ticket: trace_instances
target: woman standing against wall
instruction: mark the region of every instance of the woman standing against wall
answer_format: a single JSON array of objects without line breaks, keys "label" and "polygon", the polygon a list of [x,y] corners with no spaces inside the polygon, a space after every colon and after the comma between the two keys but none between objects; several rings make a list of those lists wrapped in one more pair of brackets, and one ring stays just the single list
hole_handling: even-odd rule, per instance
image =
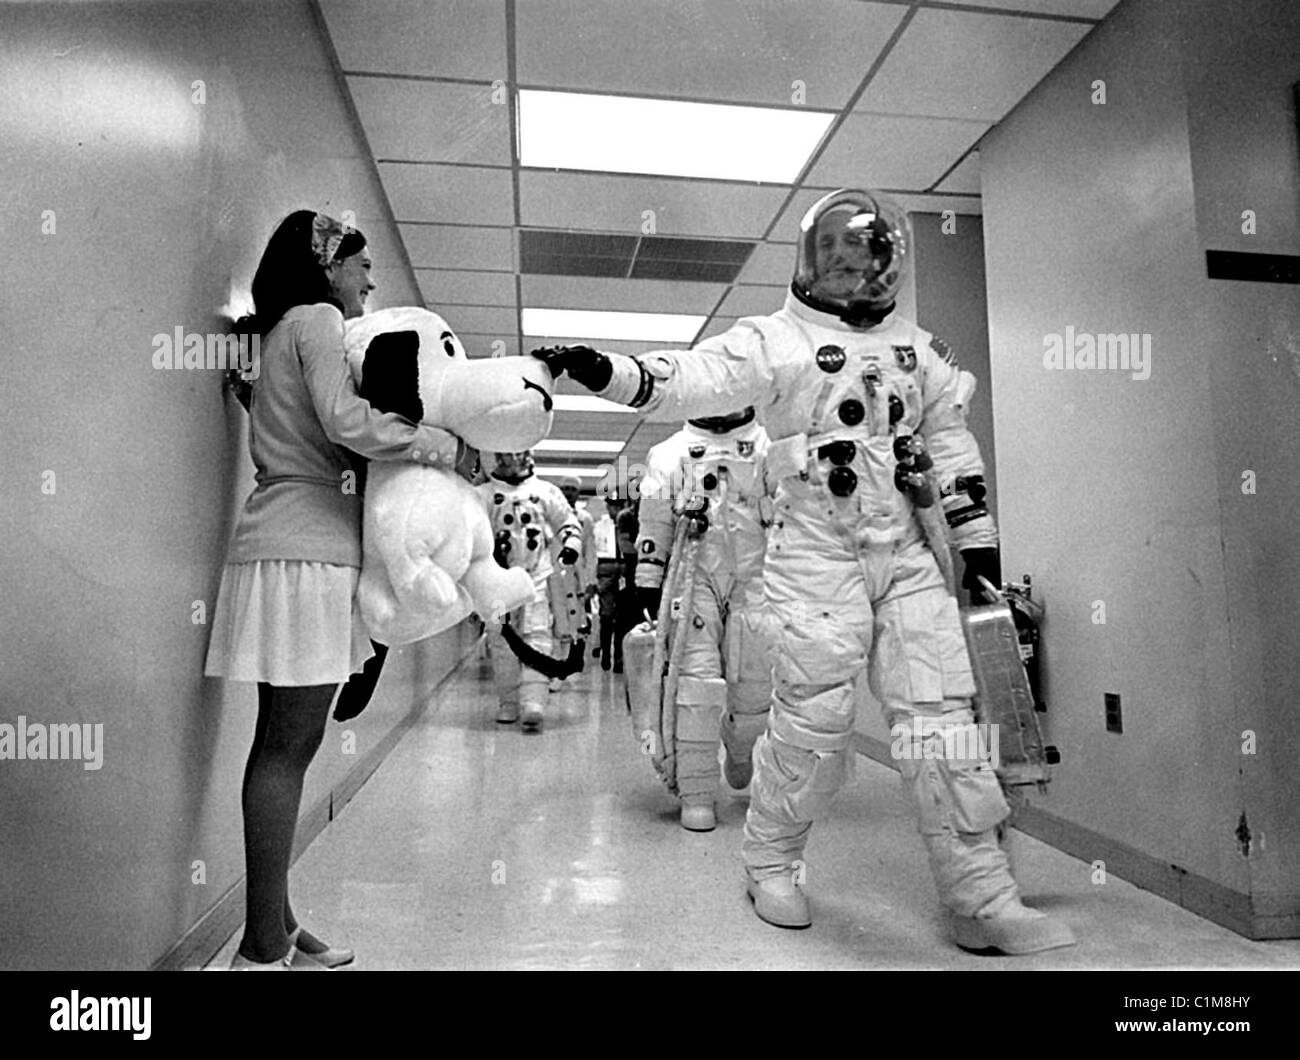
[{"label": "woman standing against wall", "polygon": [[252,282],[255,314],[246,325],[262,337],[260,363],[250,402],[250,447],[257,483],[239,518],[223,570],[205,675],[258,683],[258,717],[242,788],[247,882],[247,926],[231,968],[266,969],[333,967],[353,960],[351,951],[333,948],[299,927],[290,906],[287,876],[305,772],[321,742],[335,689],[371,655],[370,641],[352,603],[361,561],[361,498],[346,448],[369,459],[415,460],[452,469],[460,447],[455,435],[376,411],[358,396],[343,353],[343,317],[359,315],[373,286],[364,235],[324,215],[305,210],[287,216],[272,236]]}]

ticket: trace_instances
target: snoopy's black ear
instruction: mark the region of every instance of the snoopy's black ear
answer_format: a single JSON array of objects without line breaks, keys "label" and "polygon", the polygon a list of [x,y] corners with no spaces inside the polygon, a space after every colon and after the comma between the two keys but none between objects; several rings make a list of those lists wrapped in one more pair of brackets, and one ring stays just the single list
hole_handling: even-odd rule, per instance
[{"label": "snoopy's black ear", "polygon": [[377,334],[369,343],[363,361],[360,396],[379,411],[395,413],[415,423],[421,422],[424,413],[418,387],[419,334],[414,330]]}]

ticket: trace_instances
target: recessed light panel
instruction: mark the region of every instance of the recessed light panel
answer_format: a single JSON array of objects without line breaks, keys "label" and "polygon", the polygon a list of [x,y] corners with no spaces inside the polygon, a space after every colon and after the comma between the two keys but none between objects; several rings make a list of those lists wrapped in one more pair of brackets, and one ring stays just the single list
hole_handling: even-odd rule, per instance
[{"label": "recessed light panel", "polygon": [[592,339],[677,343],[690,343],[706,319],[704,315],[624,312],[593,310],[572,310],[528,307],[522,310],[522,327],[524,335],[539,338],[583,336]]},{"label": "recessed light panel", "polygon": [[824,112],[529,90],[519,91],[520,163],[528,167],[694,177],[768,183],[792,184],[835,116]]},{"label": "recessed light panel", "polygon": [[616,453],[621,452],[626,443],[621,441],[586,440],[568,439],[546,439],[533,446],[534,452],[596,453]]},{"label": "recessed light panel", "polygon": [[607,413],[636,415],[638,410],[592,395],[577,395],[557,394],[553,399],[555,412],[574,412]]}]

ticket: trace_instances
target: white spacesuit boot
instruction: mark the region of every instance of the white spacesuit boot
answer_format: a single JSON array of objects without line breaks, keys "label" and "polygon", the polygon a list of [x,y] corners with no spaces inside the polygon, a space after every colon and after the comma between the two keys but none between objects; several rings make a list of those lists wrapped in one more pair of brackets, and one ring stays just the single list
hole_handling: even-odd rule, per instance
[{"label": "white spacesuit boot", "polygon": [[[969,698],[961,696],[928,702],[907,702],[907,697],[927,693],[925,682],[912,676],[921,667],[944,674],[942,685],[963,692],[970,684],[955,602],[944,590],[937,588],[880,604],[877,613],[878,646],[874,654],[873,687],[885,711],[891,733],[903,737],[895,746],[904,790],[912,803],[951,934],[958,945],[973,950],[996,949],[1008,954],[1024,954],[1074,944],[1074,938],[1067,925],[1021,904],[1008,857],[998,842],[998,828],[1010,812],[991,762],[986,759],[987,747],[979,733]],[[936,641],[949,648],[927,648]]]},{"label": "white spacesuit boot", "polygon": [[519,683],[521,664],[497,630],[490,635],[492,646],[490,655],[498,701],[497,722],[501,724],[512,724],[518,721],[520,716],[519,699]]},{"label": "white spacesuit boot", "polygon": [[711,831],[716,825],[714,800],[717,788],[719,771],[717,757],[721,712],[725,704],[727,687],[722,679],[693,678],[683,676],[678,684],[676,717],[677,781],[681,805],[680,821],[683,828],[693,831]]},{"label": "white spacesuit boot", "polygon": [[812,921],[807,901],[800,888],[804,849],[813,822],[824,813],[851,770],[851,743],[856,701],[854,682],[866,660],[861,649],[854,669],[851,634],[836,617],[790,603],[775,610],[773,691],[766,731],[758,739],[754,754],[755,765],[742,849],[748,876],[748,890],[760,918],[779,927],[807,927]]}]

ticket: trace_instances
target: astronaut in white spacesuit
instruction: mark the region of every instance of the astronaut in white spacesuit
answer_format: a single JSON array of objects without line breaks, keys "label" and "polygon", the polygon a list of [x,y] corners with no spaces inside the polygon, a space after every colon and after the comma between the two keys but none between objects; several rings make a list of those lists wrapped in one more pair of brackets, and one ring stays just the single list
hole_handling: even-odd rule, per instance
[{"label": "astronaut in white spacesuit", "polygon": [[[558,487],[579,526],[581,543],[580,554],[577,564],[566,565],[560,562],[559,555],[564,543],[557,537],[552,544],[553,572],[548,581],[553,618],[553,636],[559,657],[567,658],[576,639],[587,637],[592,629],[587,607],[596,593],[596,552],[593,518],[587,510],[577,505],[582,483],[576,476],[565,476]],[[563,678],[552,678],[549,687],[550,692],[560,691]]]},{"label": "astronaut in white spacesuit", "polygon": [[[544,655],[551,656],[553,620],[548,582],[554,570],[551,555],[553,542],[558,542],[557,561],[564,566],[574,566],[578,561],[582,544],[581,529],[575,513],[556,486],[535,476],[532,452],[512,453],[497,453],[488,481],[476,488],[485,505],[495,538],[497,562],[506,567],[521,567],[529,572],[534,582],[534,599],[506,617],[525,644]],[[538,732],[542,726],[548,679],[544,674],[521,662],[506,644],[497,639],[491,650],[499,703],[496,721],[506,725],[522,719],[523,731]]]},{"label": "astronaut in white spacesuit", "polygon": [[[980,574],[997,581],[997,531],[982,502],[983,464],[964,417],[975,379],[957,368],[943,343],[893,311],[912,246],[906,213],[875,193],[843,189],[819,200],[801,220],[795,274],[783,308],[769,316],[742,318],[728,331],[689,350],[627,357],[578,346],[533,352],[600,396],[639,408],[656,421],[710,415],[752,403],[769,435],[768,474],[778,483],[764,575],[774,670],[772,704],[766,731],[758,741],[743,849],[750,895],[760,918],[783,927],[805,927],[812,921],[799,870],[810,830],[842,783],[851,757],[855,683],[865,673],[891,727],[917,719],[940,742],[940,726],[970,726],[975,688],[957,606],[939,566],[943,511],[953,543],[963,554],[967,589]],[[1025,953],[1073,943],[1069,927],[1022,904],[996,829],[1010,813],[993,770],[984,758],[948,759],[939,745],[899,763],[954,940],[965,948]]]},{"label": "astronaut in white spacesuit", "polygon": [[678,634],[685,637],[674,698],[676,715],[676,788],[681,801],[680,823],[690,831],[708,831],[716,826],[714,799],[718,782],[717,752],[720,738],[725,752],[724,772],[730,786],[739,790],[751,782],[751,751],[765,724],[770,701],[770,670],[762,635],[762,575],[766,528],[773,513],[763,468],[768,438],[750,406],[739,413],[689,420],[680,431],[649,450],[646,472],[640,484],[636,579],[638,613],[656,617],[679,518],[689,519],[699,543],[682,545],[682,559],[694,552],[694,574],[688,621]]}]

